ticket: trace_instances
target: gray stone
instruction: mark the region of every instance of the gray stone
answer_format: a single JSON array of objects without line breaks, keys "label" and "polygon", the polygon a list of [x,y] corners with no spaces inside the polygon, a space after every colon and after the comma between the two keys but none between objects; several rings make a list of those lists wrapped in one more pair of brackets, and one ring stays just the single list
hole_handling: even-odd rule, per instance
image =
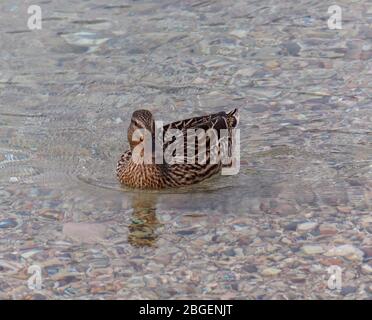
[{"label": "gray stone", "polygon": [[313,255],[320,254],[324,252],[324,250],[321,246],[317,245],[306,245],[301,248],[301,249],[304,254],[309,255]]},{"label": "gray stone", "polygon": [[362,260],[363,258],[364,252],[352,245],[348,244],[345,245],[342,245],[335,247],[331,249],[324,254],[327,256],[339,256],[344,257],[350,260]]},{"label": "gray stone", "polygon": [[270,267],[272,268],[267,268],[261,271],[261,274],[264,276],[274,276],[279,274],[280,272],[281,274],[281,269],[274,268]]},{"label": "gray stone", "polygon": [[347,295],[353,293],[355,293],[357,290],[357,288],[352,286],[345,286],[347,287],[343,287],[341,290],[341,294],[343,295]]},{"label": "gray stone", "polygon": [[1,220],[0,223],[0,229],[2,229],[13,228],[17,226],[17,221],[14,219],[4,219],[6,220]]},{"label": "gray stone", "polygon": [[297,226],[297,231],[301,232],[305,232],[310,231],[314,229],[315,229],[318,224],[315,222],[304,222],[306,223],[302,223],[298,225]]}]

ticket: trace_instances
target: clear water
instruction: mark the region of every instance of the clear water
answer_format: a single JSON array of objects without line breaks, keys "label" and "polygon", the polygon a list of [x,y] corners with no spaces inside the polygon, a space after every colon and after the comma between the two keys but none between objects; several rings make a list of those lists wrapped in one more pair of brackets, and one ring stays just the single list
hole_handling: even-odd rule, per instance
[{"label": "clear water", "polygon": [[[42,30],[27,29],[27,5],[22,1],[2,1],[0,8],[0,298],[255,298],[366,298],[371,295],[371,277],[367,270],[371,263],[371,115],[371,7],[367,1],[339,1],[343,11],[343,30],[330,30],[327,26],[328,4],[322,1],[145,1],[46,1],[40,2],[43,16]],[[157,119],[167,122],[234,108],[240,107],[241,151],[241,168],[238,176],[218,176],[193,187],[155,192],[143,192],[120,187],[115,178],[116,161],[127,147],[126,130],[132,112],[142,107],[151,110]],[[344,269],[343,283],[349,291],[336,292],[327,288],[327,267],[334,263]],[[365,254],[357,261],[346,257],[329,257],[328,250],[347,243]],[[27,287],[27,268],[38,264],[42,269],[43,288],[37,292]],[[309,255],[302,250],[305,245],[320,246],[323,252]],[[314,227],[304,231],[295,225],[314,221]],[[329,224],[335,231],[324,235],[323,227]]]}]

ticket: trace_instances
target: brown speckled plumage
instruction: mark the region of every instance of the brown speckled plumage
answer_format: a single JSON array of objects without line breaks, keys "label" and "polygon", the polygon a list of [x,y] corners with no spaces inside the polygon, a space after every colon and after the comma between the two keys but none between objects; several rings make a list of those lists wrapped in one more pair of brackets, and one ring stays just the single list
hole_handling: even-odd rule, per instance
[{"label": "brown speckled plumage", "polygon": [[[222,167],[222,163],[212,164],[207,161],[201,165],[197,160],[194,164],[188,163],[164,164],[141,164],[135,163],[132,159],[132,150],[139,143],[132,140],[132,135],[135,130],[143,127],[153,133],[155,125],[152,115],[148,110],[138,110],[133,113],[131,123],[128,129],[128,138],[130,149],[123,154],[118,162],[117,169],[117,177],[121,183],[130,187],[144,189],[156,189],[185,186],[197,183],[212,176],[220,171]],[[231,129],[237,126],[238,122],[238,113],[236,109],[228,113],[221,112],[205,116],[188,119],[168,124],[163,127],[165,133],[169,129],[178,129],[185,133],[189,129],[202,129],[206,130],[213,128],[217,130],[224,129]],[[164,150],[169,143],[163,144]],[[207,158],[209,154],[207,149]]]}]

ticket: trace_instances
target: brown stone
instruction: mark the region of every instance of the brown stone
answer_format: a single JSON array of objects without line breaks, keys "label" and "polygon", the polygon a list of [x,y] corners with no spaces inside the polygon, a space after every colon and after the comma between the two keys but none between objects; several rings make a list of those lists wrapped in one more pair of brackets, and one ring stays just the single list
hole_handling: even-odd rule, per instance
[{"label": "brown stone", "polygon": [[337,206],[337,210],[342,213],[347,214],[349,214],[351,212],[351,208],[349,207],[341,206]]},{"label": "brown stone", "polygon": [[329,266],[334,265],[339,265],[339,266],[343,264],[343,260],[338,258],[333,258],[334,257],[330,258],[325,258],[320,261],[323,265]]},{"label": "brown stone", "polygon": [[337,233],[339,233],[338,232],[337,228],[331,225],[329,225],[323,224],[319,226],[319,231],[321,235],[333,235]]},{"label": "brown stone", "polygon": [[90,289],[90,293],[93,294],[99,294],[111,292],[117,292],[119,288],[118,286],[112,283],[107,283],[109,284],[94,284]]}]

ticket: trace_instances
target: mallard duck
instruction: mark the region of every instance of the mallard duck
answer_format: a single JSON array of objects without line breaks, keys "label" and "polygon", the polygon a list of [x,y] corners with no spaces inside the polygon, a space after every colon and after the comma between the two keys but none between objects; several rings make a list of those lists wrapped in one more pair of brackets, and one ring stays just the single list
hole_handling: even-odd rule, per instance
[{"label": "mallard duck", "polygon": [[[185,161],[181,163],[157,163],[153,161],[150,163],[134,161],[134,150],[138,144],[143,142],[146,135],[141,135],[139,139],[134,139],[134,134],[137,129],[146,129],[150,134],[153,146],[158,138],[155,132],[155,122],[152,113],[147,110],[138,110],[133,113],[127,134],[130,150],[125,151],[118,162],[116,172],[120,183],[133,188],[148,189],[157,189],[179,187],[194,184],[206,179],[219,172],[224,165],[220,159],[217,163],[210,160],[213,151],[219,153],[221,145],[217,142],[217,147],[212,147],[209,139],[209,147],[206,153],[206,158],[204,162],[198,160],[193,163]],[[230,112],[221,112],[199,117],[195,117],[168,124],[163,127],[163,134],[161,136],[163,152],[171,143],[175,142],[175,137],[170,141],[164,141],[165,132],[170,129],[176,129],[183,135],[183,139],[188,135],[191,129],[204,129],[202,130],[215,129],[219,132],[223,129],[228,132],[229,149],[231,146],[231,130],[237,126],[239,121],[238,110],[236,109]],[[153,150],[152,159],[156,156]],[[219,135],[218,142],[222,141]]]}]

